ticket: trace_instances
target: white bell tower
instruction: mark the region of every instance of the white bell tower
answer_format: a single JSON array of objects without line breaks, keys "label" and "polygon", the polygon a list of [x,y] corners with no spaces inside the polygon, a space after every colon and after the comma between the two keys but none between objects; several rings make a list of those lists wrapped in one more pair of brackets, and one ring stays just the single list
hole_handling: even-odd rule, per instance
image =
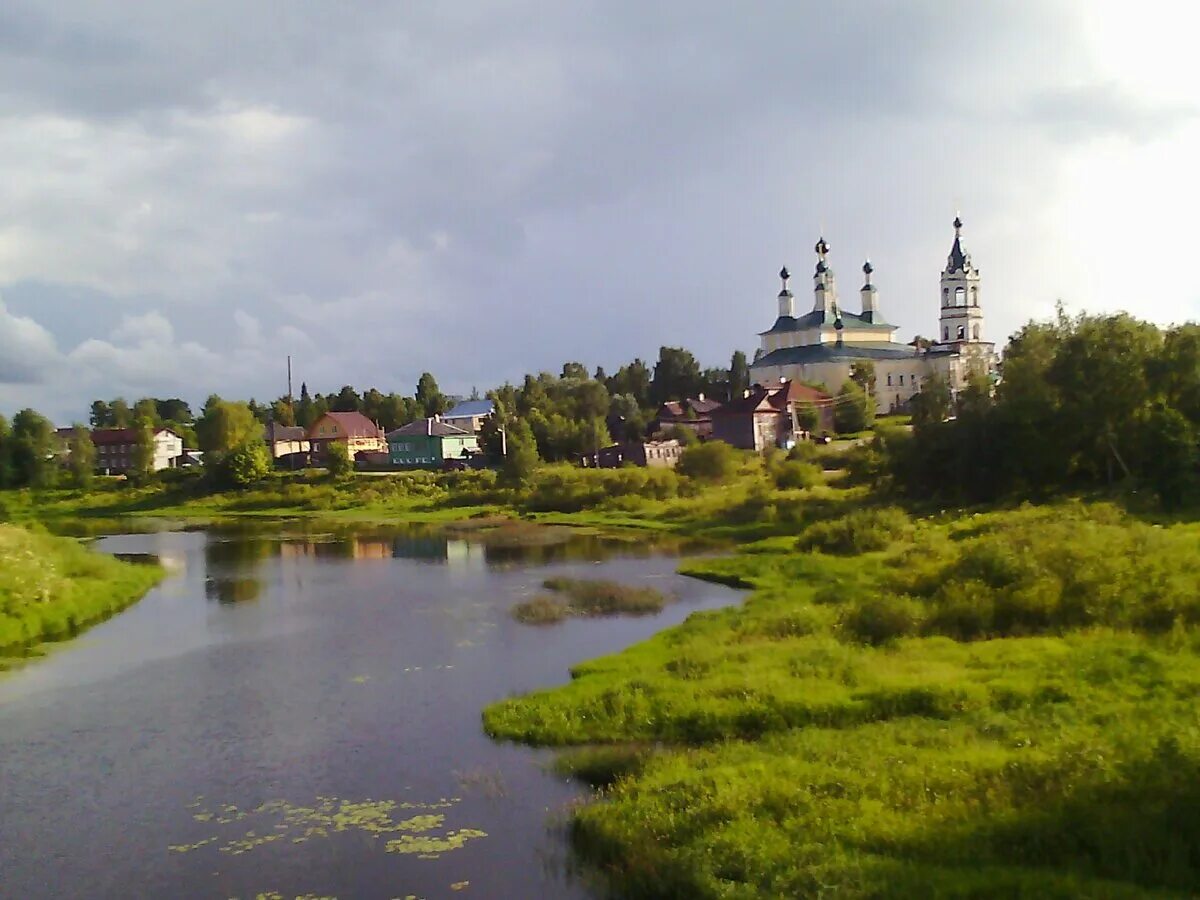
[{"label": "white bell tower", "polygon": [[838,298],[834,273],[828,266],[826,262],[826,256],[829,251],[829,246],[822,236],[814,247],[818,260],[813,278],[814,286],[814,310],[825,314],[826,320],[832,322],[838,303]]},{"label": "white bell tower", "polygon": [[954,221],[955,237],[947,263],[940,280],[941,303],[938,340],[942,343],[976,343],[984,341],[983,326],[983,312],[980,303],[980,273],[971,260],[970,255],[964,252],[961,245],[962,220],[957,215]]},{"label": "white bell tower", "polygon": [[788,287],[788,282],[790,274],[786,266],[780,269],[779,276],[782,282],[782,288],[778,295],[779,313],[780,317],[794,318],[795,314],[795,305],[793,296]]}]

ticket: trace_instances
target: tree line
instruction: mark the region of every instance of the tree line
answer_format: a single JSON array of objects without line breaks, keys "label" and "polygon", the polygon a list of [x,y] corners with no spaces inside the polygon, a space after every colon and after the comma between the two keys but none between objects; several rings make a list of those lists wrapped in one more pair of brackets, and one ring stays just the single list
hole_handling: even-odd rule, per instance
[{"label": "tree line", "polygon": [[1013,496],[1035,496],[1064,489],[1122,486],[1152,490],[1168,508],[1200,501],[1200,325],[1192,323],[1164,329],[1126,314],[1067,316],[1061,309],[1055,321],[1027,324],[1008,341],[996,390],[978,375],[953,399],[945,383],[929,378],[913,404],[913,435],[890,434],[877,441],[882,474],[907,493],[959,502],[986,502]]}]

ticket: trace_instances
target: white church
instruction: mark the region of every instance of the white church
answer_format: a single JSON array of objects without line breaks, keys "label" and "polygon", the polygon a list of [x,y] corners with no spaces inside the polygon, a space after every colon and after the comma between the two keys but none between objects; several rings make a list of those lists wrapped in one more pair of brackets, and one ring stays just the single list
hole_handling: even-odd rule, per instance
[{"label": "white church", "polygon": [[780,273],[783,285],[778,297],[778,318],[769,330],[760,334],[761,347],[751,368],[752,380],[764,384],[786,379],[825,385],[833,394],[845,383],[855,362],[870,361],[875,365],[877,410],[881,415],[902,408],[920,390],[923,380],[936,374],[947,381],[953,394],[964,388],[972,371],[994,372],[997,365],[994,344],[983,339],[983,314],[980,302],[980,274],[961,244],[962,221],[954,218],[954,241],[940,280],[941,295],[938,338],[927,348],[895,341],[896,326],[887,323],[880,312],[877,289],[872,283],[873,267],[868,260],[862,267],[866,280],[860,291],[861,311],[855,314],[841,308],[834,271],[826,264],[829,247],[823,237],[814,246],[818,260],[813,278],[815,300],[811,311],[797,316],[795,300],[788,287],[789,273],[785,267]]}]

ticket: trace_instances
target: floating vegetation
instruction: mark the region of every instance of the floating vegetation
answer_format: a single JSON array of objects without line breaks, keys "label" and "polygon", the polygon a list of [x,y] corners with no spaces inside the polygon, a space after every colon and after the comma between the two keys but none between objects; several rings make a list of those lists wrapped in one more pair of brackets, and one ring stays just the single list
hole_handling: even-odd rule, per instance
[{"label": "floating vegetation", "polygon": [[527,624],[553,624],[571,616],[647,615],[660,612],[670,598],[665,594],[650,587],[633,587],[610,581],[558,577],[547,579],[543,585],[551,594],[540,594],[513,607],[512,614],[517,621]]},{"label": "floating vegetation", "polygon": [[356,684],[366,684],[371,680],[371,676],[367,675],[359,675],[354,677],[350,680]]},{"label": "floating vegetation", "polygon": [[[478,829],[445,829],[445,811],[454,807],[462,798],[443,798],[431,803],[365,800],[357,802],[331,797],[317,797],[314,806],[298,806],[283,800],[270,800],[248,811],[228,804],[206,809],[200,798],[189,806],[196,822],[230,825],[251,818],[265,827],[247,830],[242,835],[225,839],[215,835],[191,844],[169,845],[169,851],[185,853],[222,840],[218,851],[240,856],[267,844],[285,840],[297,844],[338,833],[357,832],[372,837],[390,837],[385,846],[386,851],[416,855],[420,858],[435,858],[442,853],[461,848],[467,841],[488,836]],[[393,817],[399,811],[411,811],[416,813],[400,820]],[[278,895],[266,894],[259,897],[273,898]]]},{"label": "floating vegetation", "polygon": [[465,880],[463,881],[457,882],[450,884],[450,889],[453,891],[460,891],[464,889],[469,886],[470,882]]}]

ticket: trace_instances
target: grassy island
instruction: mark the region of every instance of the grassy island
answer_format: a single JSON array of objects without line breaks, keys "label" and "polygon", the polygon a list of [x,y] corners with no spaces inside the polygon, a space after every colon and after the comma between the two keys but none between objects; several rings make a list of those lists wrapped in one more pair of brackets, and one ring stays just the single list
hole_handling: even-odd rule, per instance
[{"label": "grassy island", "polygon": [[40,643],[66,639],[133,603],[162,577],[160,566],[126,563],[109,556],[91,551],[74,540],[0,523],[0,669],[4,664],[4,658],[26,654]]}]

